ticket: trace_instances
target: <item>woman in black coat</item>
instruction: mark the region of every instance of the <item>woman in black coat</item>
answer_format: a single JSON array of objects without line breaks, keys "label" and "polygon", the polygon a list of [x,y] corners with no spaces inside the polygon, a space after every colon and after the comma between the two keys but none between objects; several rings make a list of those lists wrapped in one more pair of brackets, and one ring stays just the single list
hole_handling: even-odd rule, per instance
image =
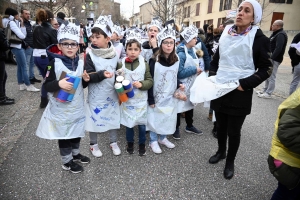
[{"label": "woman in black coat", "polygon": [[[270,58],[269,40],[268,39],[257,26],[252,26],[261,20],[262,11],[261,6],[254,0],[246,0],[240,4],[235,24],[230,29],[226,28],[220,40],[220,45],[213,57],[210,67],[209,75],[211,76],[220,73],[219,63],[222,62],[222,59],[226,59],[222,54],[224,47],[222,50],[222,38],[224,34],[230,34],[225,37],[235,40],[233,37],[249,37],[250,34],[255,34],[252,47],[253,69],[253,74],[239,80],[239,86],[234,90],[216,99],[211,101],[211,107],[215,112],[216,119],[218,123],[217,131],[218,143],[218,152],[209,159],[209,163],[214,164],[219,162],[219,160],[226,158],[226,162],[224,170],[224,177],[227,179],[231,179],[234,174],[234,162],[240,143],[241,129],[247,115],[251,112],[253,88],[256,87],[269,77],[272,71],[272,65]],[[251,55],[242,45],[236,44],[235,51],[241,54]],[[230,55],[232,51],[229,51],[228,56],[231,56],[239,58],[240,55]],[[229,139],[228,144],[227,159],[226,156],[227,136]],[[244,66],[239,63],[231,63],[239,67]],[[252,32],[256,29],[256,33]]]}]

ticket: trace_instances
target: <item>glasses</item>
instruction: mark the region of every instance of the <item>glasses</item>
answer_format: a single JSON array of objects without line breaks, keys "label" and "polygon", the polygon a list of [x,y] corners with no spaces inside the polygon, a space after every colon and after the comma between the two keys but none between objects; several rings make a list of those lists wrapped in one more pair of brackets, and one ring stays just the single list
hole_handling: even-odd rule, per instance
[{"label": "glasses", "polygon": [[78,46],[78,44],[76,43],[60,43],[60,45],[64,48],[69,48],[69,45],[72,49],[76,49]]},{"label": "glasses", "polygon": [[162,44],[169,45],[174,45],[174,42],[173,41],[167,42],[169,41],[163,41]]}]

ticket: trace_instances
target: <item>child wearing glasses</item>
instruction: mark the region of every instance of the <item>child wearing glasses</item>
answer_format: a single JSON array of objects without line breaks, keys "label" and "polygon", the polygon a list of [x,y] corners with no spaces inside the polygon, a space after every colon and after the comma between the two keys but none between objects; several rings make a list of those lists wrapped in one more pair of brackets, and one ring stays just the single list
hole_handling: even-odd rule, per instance
[{"label": "child wearing glasses", "polygon": [[150,146],[153,152],[157,154],[163,153],[162,151],[158,143],[159,143],[171,149],[175,147],[175,145],[167,139],[166,135],[172,135],[175,131],[176,127],[177,113],[177,101],[174,96],[173,96],[177,88],[184,89],[184,85],[183,85],[178,81],[177,76],[179,65],[179,60],[175,52],[175,42],[176,38],[175,34],[175,30],[172,29],[172,26],[168,26],[161,31],[157,36],[158,43],[159,45],[159,49],[153,56],[149,61],[151,75],[152,75],[154,83],[148,92],[148,101],[150,108],[148,108],[148,118],[147,127],[150,131]]},{"label": "child wearing glasses", "polygon": [[[49,101],[40,121],[36,134],[38,137],[46,139],[58,139],[58,144],[62,161],[62,169],[71,171],[73,173],[79,173],[83,171],[83,167],[75,162],[85,163],[89,163],[90,159],[80,153],[79,147],[81,138],[85,136],[84,121],[85,123],[84,106],[84,96],[83,87],[87,87],[85,82],[89,80],[87,75],[84,71],[83,61],[81,61],[76,53],[78,49],[79,36],[78,38],[79,27],[74,24],[69,23],[66,27],[63,23],[58,32],[57,39],[59,43],[48,47],[47,50],[47,55],[55,59],[50,61],[46,70],[44,86],[49,95]],[[54,98],[54,92],[60,94],[64,93],[68,95],[73,94],[73,99],[69,101],[66,101],[59,96]],[[71,77],[80,77],[77,89],[73,88],[73,84],[68,76],[63,77],[64,72]]]},{"label": "child wearing glasses", "polygon": [[[86,109],[86,131],[89,131],[90,141],[90,150],[94,157],[101,157],[102,153],[99,148],[97,138],[98,133],[109,132],[109,137],[110,147],[114,155],[120,155],[121,151],[117,143],[117,130],[120,129],[120,112],[118,96],[114,88],[115,77],[115,73],[119,57],[117,55],[113,45],[110,41],[112,34],[111,27],[107,24],[110,24],[110,19],[106,16],[100,16],[91,30],[92,34],[90,37],[91,43],[91,50],[86,54],[85,68],[88,73],[92,73],[88,76],[90,77],[88,89],[88,93]],[[109,76],[103,76],[103,71],[107,71]]]},{"label": "child wearing glasses", "polygon": [[[147,113],[147,91],[153,86],[153,81],[148,64],[146,63],[144,58],[140,55],[141,51],[141,43],[134,37],[127,37],[126,46],[126,52],[128,57],[122,59],[122,63],[118,63],[118,69],[123,69],[123,72],[125,72],[125,80],[129,80],[132,84],[134,93],[133,97],[128,99],[128,101],[121,104],[121,124],[127,127],[126,128],[127,151],[130,155],[134,153],[134,126],[138,125],[139,133],[139,155],[142,156],[146,154],[145,144],[146,140],[146,133]],[[129,32],[128,36],[131,36],[138,33],[134,30]]]}]

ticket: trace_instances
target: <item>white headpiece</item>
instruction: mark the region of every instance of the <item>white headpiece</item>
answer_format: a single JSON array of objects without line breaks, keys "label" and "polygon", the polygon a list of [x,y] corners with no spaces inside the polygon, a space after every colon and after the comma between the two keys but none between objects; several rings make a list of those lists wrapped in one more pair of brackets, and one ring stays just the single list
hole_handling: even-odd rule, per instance
[{"label": "white headpiece", "polygon": [[107,24],[111,29],[113,27],[113,23],[111,19],[111,15],[106,15],[108,16],[99,16],[99,17],[96,21],[93,27],[93,28],[96,27],[100,28],[102,30],[106,33],[108,37],[111,37],[112,34],[113,33],[106,28]]},{"label": "white headpiece", "polygon": [[79,43],[80,30],[80,26],[73,23],[69,23],[66,25],[63,23],[62,23],[58,30],[57,34],[57,38],[58,42],[62,39],[67,39],[77,41],[75,42]]},{"label": "white headpiece", "polygon": [[254,9],[254,20],[253,24],[256,24],[260,22],[262,18],[262,8],[260,4],[255,0],[246,0],[241,3],[246,2],[251,3]]},{"label": "white headpiece", "polygon": [[162,31],[162,23],[160,19],[158,18],[153,18],[151,22],[148,27],[148,29],[149,29],[154,26],[156,26],[160,32],[161,29]]},{"label": "white headpiece", "polygon": [[141,32],[136,28],[129,28],[131,29],[127,29],[126,38],[126,42],[132,39],[136,39],[140,44],[142,44],[141,37]]},{"label": "white headpiece", "polygon": [[174,29],[173,30],[172,25],[168,25],[168,26],[161,30],[157,35],[158,45],[160,46],[162,41],[167,38],[171,38],[175,40],[176,40],[176,33]]},{"label": "white headpiece", "polygon": [[190,25],[190,26],[186,28],[182,31],[180,35],[183,37],[187,44],[189,42],[194,38],[198,36],[198,28],[196,26],[192,25]]},{"label": "white headpiece", "polygon": [[86,27],[86,32],[88,39],[92,34],[91,29],[93,28],[92,25],[93,24],[88,24]]},{"label": "white headpiece", "polygon": [[114,25],[112,29],[112,32],[114,32],[119,36],[123,35],[122,34],[122,28],[120,26],[116,25]]}]

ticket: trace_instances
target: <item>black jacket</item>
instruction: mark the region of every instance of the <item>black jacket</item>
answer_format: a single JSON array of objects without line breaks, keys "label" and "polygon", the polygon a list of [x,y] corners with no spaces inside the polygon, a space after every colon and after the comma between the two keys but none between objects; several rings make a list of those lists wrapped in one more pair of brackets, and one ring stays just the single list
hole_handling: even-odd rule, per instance
[{"label": "black jacket", "polygon": [[8,40],[6,38],[4,31],[4,29],[0,28],[0,61],[5,61],[6,57],[6,52],[9,48],[10,46]]},{"label": "black jacket", "polygon": [[278,30],[273,32],[270,37],[270,43],[271,53],[272,51],[271,59],[280,63],[282,62],[286,47],[288,39],[286,32],[282,29],[280,29]]},{"label": "black jacket", "polygon": [[[300,54],[299,56],[296,52],[296,49],[292,47],[290,47],[289,52],[288,51],[291,61],[291,65],[294,67],[300,63]],[[292,44],[294,43],[298,44],[296,43],[300,42],[300,33],[298,33],[294,38],[292,42]]]},{"label": "black jacket", "polygon": [[[255,37],[252,49],[253,53],[253,59],[256,72],[252,75],[246,78],[239,80],[240,84],[244,91],[240,91],[236,89],[221,97],[212,101],[211,102],[211,108],[215,111],[238,116],[247,115],[251,113],[252,99],[253,89],[259,85],[264,81],[271,75],[272,71],[272,64],[270,60],[270,43],[268,38],[264,35],[260,29],[258,29]],[[217,71],[218,71],[220,55],[219,54],[219,48],[218,48],[210,64],[210,68],[209,75],[216,75]]]},{"label": "black jacket", "polygon": [[150,41],[146,41],[142,44],[142,48],[145,49],[152,49],[153,54],[157,53],[155,52],[159,50],[159,47],[154,48],[150,47],[149,42]]},{"label": "black jacket", "polygon": [[49,22],[44,22],[40,25],[36,26],[33,32],[33,45],[35,49],[45,49],[49,46],[53,44],[57,44],[58,43],[57,38],[57,30],[53,29]]},{"label": "black jacket", "polygon": [[26,38],[24,40],[26,45],[25,48],[29,47],[27,46],[29,45],[32,49],[33,47],[33,28],[31,24],[30,25],[30,21],[24,20],[24,25],[26,28],[26,33],[27,31]]}]

